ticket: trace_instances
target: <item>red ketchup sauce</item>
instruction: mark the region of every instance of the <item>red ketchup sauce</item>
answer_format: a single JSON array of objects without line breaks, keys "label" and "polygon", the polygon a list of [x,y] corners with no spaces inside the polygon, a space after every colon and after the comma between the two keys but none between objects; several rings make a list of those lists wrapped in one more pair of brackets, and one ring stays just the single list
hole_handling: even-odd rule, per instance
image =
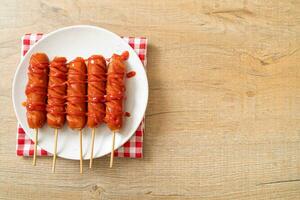
[{"label": "red ketchup sauce", "polygon": [[[47,112],[54,115],[63,115],[86,116],[94,118],[98,118],[95,112],[88,112],[76,110],[65,110],[65,106],[68,104],[73,104],[73,105],[85,103],[105,103],[110,102],[107,110],[98,110],[96,111],[105,115],[105,122],[112,124],[112,126],[119,127],[123,125],[120,116],[130,117],[132,115],[128,112],[123,112],[123,107],[121,103],[125,98],[124,94],[125,90],[124,77],[131,78],[137,74],[133,71],[126,73],[126,69],[118,65],[114,65],[114,70],[109,73],[104,73],[90,74],[90,78],[84,80],[78,77],[86,77],[89,75],[73,67],[68,73],[68,70],[59,66],[64,65],[73,64],[77,62],[82,62],[81,58],[77,58],[70,63],[66,63],[67,60],[59,59],[54,62],[51,62],[51,67],[55,69],[49,75],[50,79],[52,77],[62,80],[48,85],[48,95],[45,91],[45,86],[41,85],[28,85],[26,88],[26,94],[34,93],[41,95],[47,95],[52,101],[47,105],[44,103],[26,102],[22,102],[22,106],[26,107],[30,111],[36,110],[38,111]],[[102,95],[77,94],[73,92],[67,95],[62,91],[68,86],[74,84],[96,84],[103,80],[103,79],[108,80],[110,84],[107,95]],[[31,64],[29,68],[29,74],[33,74],[36,76],[44,76],[46,63],[40,63],[38,64]],[[129,54],[127,51],[119,55],[113,55],[113,57],[105,60],[108,61],[112,61],[114,56],[123,61],[129,58]],[[102,93],[106,93],[106,88],[99,87],[95,88]],[[94,56],[83,60],[89,62],[98,57]],[[73,78],[66,80],[68,75]],[[107,115],[107,111],[112,114]],[[124,66],[124,63],[120,64]]]},{"label": "red ketchup sauce", "polygon": [[106,98],[106,113],[105,120],[108,126],[111,130],[117,130],[121,128],[122,126],[122,119],[124,115],[123,108],[123,104],[125,88],[126,65],[125,65],[124,61],[128,58],[129,54],[127,51],[119,55],[114,54],[112,57],[108,66],[107,83],[106,89],[107,93]]},{"label": "red ketchup sauce", "polygon": [[127,73],[126,76],[127,78],[131,78],[135,76],[136,74],[136,72],[135,71],[131,71]]},{"label": "red ketchup sauce", "polygon": [[[49,62],[45,63],[39,62],[35,56],[33,55],[31,58],[30,65],[28,69],[29,82],[26,87],[25,92],[26,95],[29,96],[32,94],[39,95],[43,98],[45,98],[47,94],[47,86],[46,86],[44,81],[39,83],[40,82],[30,82],[30,80],[43,79],[46,75],[47,77]],[[40,102],[34,102],[31,100],[27,100],[26,104],[23,101],[22,105],[26,107],[27,111],[40,111],[46,113],[46,104],[44,101]]]},{"label": "red ketchup sauce", "polygon": [[66,101],[67,99],[66,112],[66,117],[68,124],[69,127],[73,129],[81,129],[85,126],[86,122],[86,86],[86,68],[85,61],[82,57],[77,57],[68,64],[67,92]]},{"label": "red ketchup sauce", "polygon": [[105,58],[100,55],[94,55],[88,58],[87,71],[87,78],[88,86],[87,91],[88,95],[87,96],[88,107],[87,118],[88,116],[87,122],[87,126],[91,128],[97,127],[98,125],[102,123],[105,116],[105,109],[106,77],[106,70],[107,68]]},{"label": "red ketchup sauce", "polygon": [[[76,64],[84,62],[84,59],[80,57],[77,57],[72,61],[68,64],[70,65],[68,74],[69,78],[67,82],[69,88],[69,92],[65,98],[67,99],[67,105],[70,104],[75,105],[73,106],[77,107],[76,104],[81,104],[86,102],[86,95],[84,94],[76,93],[75,89],[81,90],[79,88],[81,84],[86,84],[86,80],[82,78],[85,77],[86,77],[86,72],[84,72],[74,67]],[[85,116],[86,115],[85,111],[81,111],[77,110],[78,111],[67,109],[66,113],[69,115]],[[73,85],[73,89],[70,89],[70,86]]]},{"label": "red ketchup sauce", "polygon": [[130,117],[132,115],[128,112],[125,112],[124,115],[126,117]]},{"label": "red ketchup sauce", "polygon": [[64,125],[65,121],[65,106],[66,98],[65,100],[67,85],[67,77],[68,69],[66,63],[67,61],[65,57],[55,57],[50,63],[49,69],[50,69],[49,75],[48,92],[48,98],[46,110],[47,112],[47,122],[50,127],[55,128],[60,128]]}]

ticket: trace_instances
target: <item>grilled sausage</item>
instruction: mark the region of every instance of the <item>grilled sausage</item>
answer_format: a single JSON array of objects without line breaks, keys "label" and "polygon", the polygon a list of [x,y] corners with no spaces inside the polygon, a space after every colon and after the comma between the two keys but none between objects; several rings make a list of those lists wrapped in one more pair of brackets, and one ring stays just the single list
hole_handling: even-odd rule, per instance
[{"label": "grilled sausage", "polygon": [[104,58],[100,55],[94,55],[88,58],[87,73],[88,71],[88,113],[87,126],[90,128],[94,128],[101,124],[102,123],[105,116],[105,101],[104,97],[106,92],[106,62]]},{"label": "grilled sausage", "polygon": [[67,116],[66,117],[68,124],[69,127],[73,129],[77,129],[81,130],[85,126],[86,122],[86,65],[84,59],[80,57],[78,57],[69,63],[68,68],[68,77],[67,81],[68,85],[67,90],[67,103],[66,112]]},{"label": "grilled sausage", "polygon": [[27,121],[30,128],[41,128],[44,124],[46,120],[46,104],[47,96],[48,76],[49,60],[47,55],[43,53],[36,53],[31,56],[28,71],[28,80],[25,93],[27,97],[26,105],[27,113]]},{"label": "grilled sausage", "polygon": [[121,129],[123,121],[123,102],[125,90],[125,83],[124,78],[125,80],[126,66],[124,62],[124,61],[128,59],[129,54],[127,51],[120,55],[114,54],[112,57],[108,66],[107,82],[106,91],[107,95],[106,96],[106,113],[105,120],[108,126],[112,131],[116,131],[120,129]]},{"label": "grilled sausage", "polygon": [[68,70],[66,64],[66,58],[62,57],[55,57],[52,62],[51,60],[50,67],[49,77],[48,90],[47,113],[47,124],[53,128],[60,128],[64,125],[65,121],[65,100],[67,85],[66,86],[67,76],[67,72]]}]

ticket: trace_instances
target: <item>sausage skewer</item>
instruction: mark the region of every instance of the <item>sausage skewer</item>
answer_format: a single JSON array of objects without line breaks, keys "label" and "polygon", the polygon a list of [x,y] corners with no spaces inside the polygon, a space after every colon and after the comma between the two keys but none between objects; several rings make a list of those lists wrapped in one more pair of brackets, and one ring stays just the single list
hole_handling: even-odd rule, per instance
[{"label": "sausage skewer", "polygon": [[94,143],[95,133],[95,128],[100,125],[103,121],[105,116],[105,104],[106,82],[106,62],[104,58],[100,55],[94,55],[88,58],[87,70],[88,76],[88,107],[87,122],[87,126],[92,129],[92,141],[91,148],[90,163],[89,168],[92,168],[93,156]]},{"label": "sausage skewer", "polygon": [[83,173],[82,166],[83,161],[82,158],[82,130],[86,123],[86,70],[86,65],[84,59],[80,57],[78,57],[69,63],[68,68],[68,76],[67,80],[68,85],[67,90],[67,101],[66,112],[67,116],[66,117],[69,127],[76,130],[79,130],[80,142],[80,173]]},{"label": "sausage skewer", "polygon": [[42,53],[36,53],[31,56],[28,69],[28,80],[25,93],[27,98],[26,104],[27,116],[27,121],[30,128],[35,129],[35,140],[33,161],[33,165],[36,165],[36,158],[38,138],[38,129],[42,127],[45,123],[46,119],[46,104],[47,94],[48,78],[48,74],[49,60],[46,54]]},{"label": "sausage skewer", "polygon": [[95,132],[95,128],[92,128],[92,137],[91,150],[90,161],[89,168],[92,168],[93,158],[93,156],[94,152],[93,154],[94,146]]},{"label": "sausage skewer", "polygon": [[129,57],[129,53],[127,51],[121,54],[123,55],[118,55],[114,54],[110,60],[110,62],[108,65],[107,81],[106,92],[107,93],[106,98],[106,113],[105,120],[108,126],[113,133],[112,138],[112,148],[110,162],[110,168],[112,168],[113,164],[114,155],[115,135],[122,127],[123,119],[123,102],[125,90],[125,80],[126,66],[124,62]]},{"label": "sausage skewer", "polygon": [[49,76],[48,91],[47,114],[47,122],[49,126],[55,129],[54,153],[53,158],[52,171],[54,174],[55,170],[57,149],[58,129],[62,128],[65,122],[65,102],[66,90],[67,72],[68,70],[66,64],[66,58],[62,57],[55,57],[51,62],[49,67],[50,69]]}]

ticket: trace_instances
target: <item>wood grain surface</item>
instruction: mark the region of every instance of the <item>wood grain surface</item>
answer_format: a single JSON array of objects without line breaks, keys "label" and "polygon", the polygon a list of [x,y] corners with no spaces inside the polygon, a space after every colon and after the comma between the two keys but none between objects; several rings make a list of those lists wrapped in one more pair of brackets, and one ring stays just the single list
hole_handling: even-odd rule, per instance
[{"label": "wood grain surface", "polygon": [[[83,1],[60,0],[46,1],[2,0],[0,6],[0,55],[1,59],[0,98],[1,111],[0,148],[0,199],[71,199],[200,199],[221,200],[230,199],[249,200],[256,199],[300,199],[300,4],[298,0],[252,0],[238,1],[234,0],[172,1],[125,1],[97,0]],[[17,157],[15,153],[16,119],[11,102],[11,87],[14,73],[20,60],[20,38],[26,32],[41,32],[46,33],[62,27],[77,24],[89,24],[103,27],[120,35],[133,36],[145,36],[149,39],[148,62],[148,75],[150,87],[150,94],[146,117],[146,130],[143,159],[127,159],[115,158],[114,169],[108,169],[109,157],[96,159],[92,170],[88,170],[88,161],[84,162],[84,175],[78,174],[78,161],[58,159],[56,174],[51,173],[52,158],[38,158],[36,167],[31,167],[32,158]]]}]

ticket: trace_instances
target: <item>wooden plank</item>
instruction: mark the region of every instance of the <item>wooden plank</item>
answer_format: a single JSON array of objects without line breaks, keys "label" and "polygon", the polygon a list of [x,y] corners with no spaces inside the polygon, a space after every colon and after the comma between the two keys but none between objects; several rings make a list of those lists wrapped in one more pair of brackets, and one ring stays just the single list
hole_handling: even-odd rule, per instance
[{"label": "wooden plank", "polygon": [[[230,0],[190,1],[100,1],[17,1],[3,0],[0,6],[0,46],[1,68],[0,91],[1,121],[0,160],[0,199],[119,199],[252,199],[300,199],[300,194],[300,49],[300,3],[296,1],[236,1]],[[11,84],[16,67],[20,59],[20,37],[27,32],[49,32],[58,28],[75,24],[89,24],[104,27],[120,35],[143,36],[149,37],[148,62],[148,74],[150,90],[149,102],[146,114],[146,130],[143,159],[126,159],[116,158],[113,169],[108,169],[109,157],[96,159],[93,170],[88,170],[88,161],[84,162],[84,175],[78,174],[78,162],[60,159],[57,160],[56,174],[51,173],[51,158],[39,158],[36,167],[32,167],[30,158],[15,157],[15,142],[16,120],[11,101]]]}]

